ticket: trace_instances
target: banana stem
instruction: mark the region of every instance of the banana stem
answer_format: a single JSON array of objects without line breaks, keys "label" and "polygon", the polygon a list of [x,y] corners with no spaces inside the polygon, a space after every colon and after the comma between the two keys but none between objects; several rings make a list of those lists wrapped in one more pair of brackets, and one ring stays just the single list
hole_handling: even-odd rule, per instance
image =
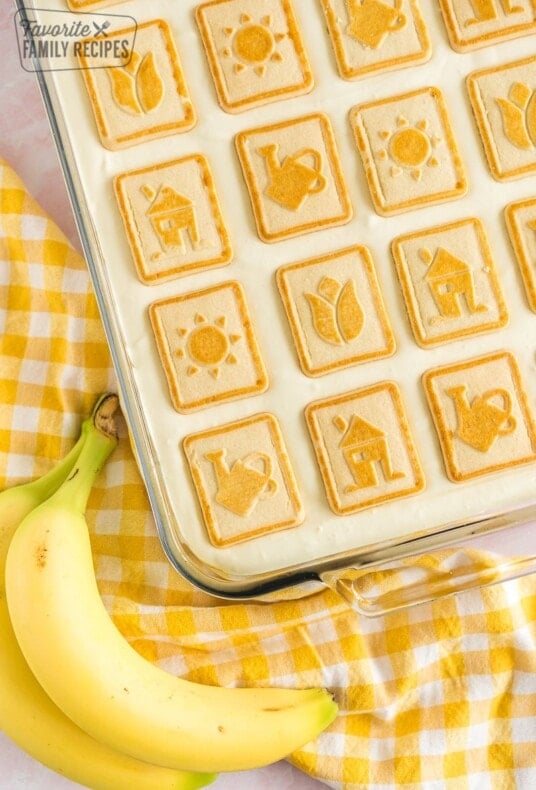
[{"label": "banana stem", "polygon": [[89,496],[95,480],[117,443],[117,437],[114,414],[118,406],[118,399],[116,395],[106,394],[100,398],[96,405],[91,419],[87,421],[86,434],[80,451],[71,473],[50,498],[50,503],[56,506],[62,505],[83,514],[86,509]]}]

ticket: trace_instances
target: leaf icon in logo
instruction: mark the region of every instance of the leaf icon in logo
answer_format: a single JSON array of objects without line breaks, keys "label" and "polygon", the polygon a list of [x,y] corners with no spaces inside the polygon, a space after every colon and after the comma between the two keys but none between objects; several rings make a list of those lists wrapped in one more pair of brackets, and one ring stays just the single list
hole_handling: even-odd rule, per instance
[{"label": "leaf icon in logo", "polygon": [[161,102],[164,94],[164,85],[156,67],[153,53],[149,52],[142,59],[138,53],[134,52],[127,66],[106,69],[111,79],[113,97],[120,108],[126,111],[137,115],[148,114],[157,108]]},{"label": "leaf icon in logo", "polygon": [[321,281],[318,287],[318,293],[304,293],[311,309],[313,324],[318,335],[327,342],[336,345],[342,345],[350,342],[358,337],[362,329],[364,321],[364,314],[357,298],[354,280],[349,280],[343,285],[333,278],[325,276]]}]

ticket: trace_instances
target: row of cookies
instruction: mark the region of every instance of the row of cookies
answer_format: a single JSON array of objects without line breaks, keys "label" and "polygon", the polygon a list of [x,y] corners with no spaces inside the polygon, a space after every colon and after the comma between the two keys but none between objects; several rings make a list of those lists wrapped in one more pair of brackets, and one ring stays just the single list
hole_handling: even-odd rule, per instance
[{"label": "row of cookies", "polygon": [[[384,381],[364,388],[311,403],[305,408],[305,417],[328,503],[335,514],[343,516],[425,491],[426,481],[407,416],[400,387],[392,381]],[[273,414],[263,413],[186,436],[183,446],[209,538],[213,545],[223,547],[282,529],[299,526],[306,516],[279,422]],[[422,379],[440,444],[448,477],[454,482],[462,482],[483,475],[536,461],[536,425],[515,356],[507,351],[499,352],[426,371]]]},{"label": "row of cookies", "polygon": [[[275,275],[302,372],[315,378],[353,366],[387,358],[396,352],[396,343],[371,253],[365,246],[358,245],[280,267]],[[243,286],[234,280],[152,302],[148,308],[174,408],[183,414],[224,402],[264,392],[268,387],[268,380]],[[508,322],[508,312],[484,225],[480,219],[472,217],[396,237],[392,244],[392,253],[414,338],[423,349],[504,328]],[[535,271],[527,257],[535,245],[536,199],[508,205],[506,212],[513,242],[519,255],[533,309]],[[200,380],[196,375],[203,369],[211,375]]]},{"label": "row of cookies", "polygon": [[[444,100],[438,88],[429,88],[402,96],[393,96],[360,105],[352,111],[352,122],[359,151],[362,155],[375,209],[382,214],[388,215],[431,202],[422,198],[425,193],[432,192],[434,201],[460,196],[466,190],[466,181]],[[82,69],[102,144],[111,149],[125,147],[147,140],[190,130],[196,124],[196,115],[169,25],[161,19],[139,24],[135,31],[136,47],[129,62],[124,67],[92,68],[91,57],[81,56]],[[499,180],[515,178],[535,172],[536,166],[536,138],[533,83],[536,72],[536,58],[528,58],[471,73],[468,78],[469,95],[493,176]],[[419,183],[412,186],[416,201],[410,203],[392,196],[392,177],[406,171]],[[284,97],[280,86],[269,93],[271,100]],[[246,92],[251,102],[260,101],[249,85]],[[283,74],[294,83],[293,71],[285,66]],[[433,179],[423,177],[427,168],[436,168]],[[446,154],[441,156],[433,149],[442,144]],[[408,129],[399,129],[399,125],[409,125]],[[269,145],[279,145],[275,138]],[[416,112],[421,116],[413,121]]]},{"label": "row of cookies", "polygon": [[[313,88],[313,78],[298,22],[290,0],[212,0],[197,6],[197,19],[221,106],[228,112],[238,112],[264,102],[287,96],[297,95]],[[432,53],[428,30],[417,0],[320,0],[340,75],[350,80],[426,62]],[[528,0],[515,2],[439,0],[451,46],[460,53],[532,33],[536,28],[532,6]],[[114,0],[67,0],[71,10],[84,10],[111,5]]]}]

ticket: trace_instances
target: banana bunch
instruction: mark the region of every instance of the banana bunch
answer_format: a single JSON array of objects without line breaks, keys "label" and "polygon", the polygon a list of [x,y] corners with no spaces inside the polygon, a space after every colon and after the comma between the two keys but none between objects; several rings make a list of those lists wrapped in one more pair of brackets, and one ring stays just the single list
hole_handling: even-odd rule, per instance
[{"label": "banana bunch", "polygon": [[168,674],[140,656],[121,635],[107,613],[97,588],[85,515],[89,495],[96,476],[116,444],[113,415],[117,407],[117,396],[105,395],[98,402],[91,418],[84,423],[77,443],[61,463],[41,479],[0,493],[0,728],[30,754],[59,773],[94,790],[191,790],[212,783],[216,772],[255,768],[281,759],[317,736],[337,716],[337,705],[324,689],[222,688],[193,683]]}]

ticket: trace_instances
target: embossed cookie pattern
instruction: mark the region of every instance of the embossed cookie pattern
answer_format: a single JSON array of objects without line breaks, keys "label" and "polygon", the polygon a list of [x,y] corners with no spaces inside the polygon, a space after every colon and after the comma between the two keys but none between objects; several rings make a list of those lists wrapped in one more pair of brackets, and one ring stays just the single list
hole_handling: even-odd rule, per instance
[{"label": "embossed cookie pattern", "polygon": [[278,421],[272,414],[259,414],[249,418],[187,436],[183,444],[209,537],[214,546],[222,547],[253,539],[268,533],[298,526],[303,521],[304,513],[298,488]]},{"label": "embossed cookie pattern", "polygon": [[313,114],[273,125],[248,130],[237,135],[236,146],[251,200],[259,236],[263,241],[272,242],[347,222],[352,217],[352,209],[344,180],[331,123],[325,114]]},{"label": "embossed cookie pattern", "polygon": [[314,81],[296,18],[290,0],[213,0],[198,7],[197,18],[220,104],[226,112],[236,113],[267,103],[307,93],[313,88]]},{"label": "embossed cookie pattern", "polygon": [[374,208],[380,214],[386,216],[462,197],[467,190],[467,180],[442,93],[439,89],[432,87],[359,105],[351,111],[351,120],[358,150],[362,158]]},{"label": "embossed cookie pattern", "polygon": [[467,87],[474,114],[492,176],[499,181],[519,178],[533,174],[536,170],[536,56],[474,72],[467,77]]},{"label": "embossed cookie pattern", "polygon": [[306,375],[317,376],[329,373],[340,368],[389,356],[395,352],[395,342],[380,290],[370,251],[363,247],[358,246],[282,267],[277,271],[277,282],[291,328],[301,367]]},{"label": "embossed cookie pattern", "polygon": [[425,479],[414,444],[398,387],[393,382],[384,382],[376,385],[312,403],[306,409],[306,418],[330,507],[337,515],[345,515],[372,506],[377,506],[394,499],[418,493],[425,488]]},{"label": "embossed cookie pattern", "polygon": [[339,72],[344,79],[355,79],[365,77],[371,74],[393,70],[422,63],[428,60],[431,54],[431,47],[426,27],[416,0],[332,0],[321,0],[325,14]]},{"label": "embossed cookie pattern", "polygon": [[177,411],[184,413],[219,403],[260,393],[268,387],[268,380],[251,322],[243,290],[239,283],[232,281],[202,290],[154,302],[150,305],[149,312],[159,352],[166,376],[173,404]]},{"label": "embossed cookie pattern", "polygon": [[505,215],[507,227],[517,260],[519,264],[531,309],[536,313],[536,198],[519,201],[509,204],[505,209]]},{"label": "embossed cookie pattern", "polygon": [[139,277],[144,283],[151,284],[206,268],[229,263],[232,257],[230,239],[223,220],[210,168],[204,156],[196,155],[122,174],[115,179],[115,190],[121,214]]},{"label": "embossed cookie pattern", "polygon": [[536,28],[534,0],[439,0],[439,2],[452,48],[460,53],[495,44],[505,40],[531,34]]},{"label": "embossed cookie pattern", "polygon": [[506,351],[428,371],[422,378],[438,434],[448,477],[456,483],[485,474],[536,461],[536,428],[515,357]]},{"label": "embossed cookie pattern", "polygon": [[123,67],[101,68],[91,68],[92,60],[84,55],[80,55],[81,73],[85,81],[102,144],[111,150],[126,147],[148,140],[187,131],[195,125],[196,117],[186,84],[181,65],[169,25],[164,20],[154,20],[113,34],[110,38],[119,39],[127,34],[136,38],[131,58]]},{"label": "embossed cookie pattern", "polygon": [[484,226],[477,218],[470,218],[401,236],[394,240],[392,250],[410,321],[417,342],[424,347],[455,340],[471,335],[498,329],[506,325],[508,315]]}]

